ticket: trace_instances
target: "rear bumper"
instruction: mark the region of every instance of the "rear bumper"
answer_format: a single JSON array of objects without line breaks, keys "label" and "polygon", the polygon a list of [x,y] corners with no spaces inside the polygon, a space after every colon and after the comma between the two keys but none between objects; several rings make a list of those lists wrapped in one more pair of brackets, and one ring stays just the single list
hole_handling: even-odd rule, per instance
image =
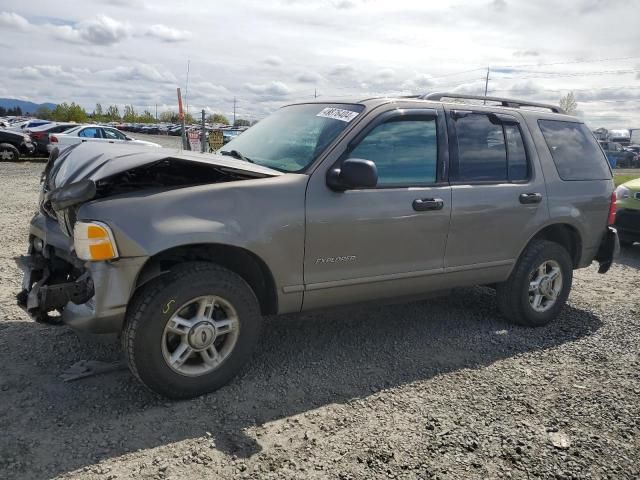
[{"label": "rear bumper", "polygon": [[[69,241],[59,230],[56,222],[49,225],[49,219],[39,214],[32,220],[29,251],[28,255],[16,258],[17,263],[24,273],[21,293],[17,294],[18,303],[34,320],[45,323],[64,323],[77,330],[93,333],[119,333],[122,327],[128,302],[134,290],[138,274],[148,257],[123,258],[110,262],[83,262],[69,252],[69,248],[58,244],[63,240]],[[37,239],[42,240],[42,248],[36,249],[33,242]],[[59,312],[60,316],[52,316],[51,312]],[[47,239],[54,242],[48,244]]]},{"label": "rear bumper", "polygon": [[595,259],[600,264],[598,272],[604,274],[609,270],[613,262],[620,252],[620,244],[617,231],[614,227],[609,226],[602,240]]}]

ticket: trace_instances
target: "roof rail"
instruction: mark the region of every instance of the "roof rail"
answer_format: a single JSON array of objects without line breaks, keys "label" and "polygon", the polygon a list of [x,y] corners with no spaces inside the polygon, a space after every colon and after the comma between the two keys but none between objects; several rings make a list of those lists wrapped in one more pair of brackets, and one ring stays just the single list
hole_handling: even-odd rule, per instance
[{"label": "roof rail", "polygon": [[425,100],[439,101],[443,98],[479,100],[497,102],[506,107],[516,108],[523,107],[535,107],[548,109],[552,111],[553,113],[566,114],[564,110],[558,106],[547,104],[498,97],[471,95],[453,93],[439,92],[437,93],[433,93],[421,95],[419,98]]}]

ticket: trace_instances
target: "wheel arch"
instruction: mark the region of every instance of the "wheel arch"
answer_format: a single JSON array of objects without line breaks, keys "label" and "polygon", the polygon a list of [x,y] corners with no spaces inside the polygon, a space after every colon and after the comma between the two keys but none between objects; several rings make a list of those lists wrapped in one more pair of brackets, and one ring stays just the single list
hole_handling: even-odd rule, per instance
[{"label": "wheel arch", "polygon": [[266,263],[254,253],[241,247],[224,244],[204,244],[200,243],[172,247],[157,253],[149,258],[138,274],[132,296],[142,286],[152,280],[166,273],[175,265],[188,261],[205,261],[217,264],[234,272],[244,279],[254,292],[259,302],[262,314],[268,315],[277,313],[278,308],[277,289],[273,275]]},{"label": "wheel arch", "polygon": [[544,240],[551,241],[560,245],[566,249],[571,257],[574,269],[579,267],[582,256],[583,244],[582,237],[578,229],[574,226],[567,223],[554,223],[545,226],[533,234],[520,254],[535,240]]}]

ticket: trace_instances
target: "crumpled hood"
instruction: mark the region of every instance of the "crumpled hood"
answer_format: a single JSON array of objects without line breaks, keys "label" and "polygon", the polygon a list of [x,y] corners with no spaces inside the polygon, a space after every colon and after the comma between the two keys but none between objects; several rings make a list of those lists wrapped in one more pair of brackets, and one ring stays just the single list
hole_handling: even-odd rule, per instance
[{"label": "crumpled hood", "polygon": [[85,179],[98,181],[129,170],[165,160],[172,159],[212,166],[224,171],[242,174],[251,177],[259,178],[283,175],[279,171],[262,166],[218,154],[200,153],[161,148],[153,149],[144,146],[126,145],[107,145],[96,142],[87,142],[65,148],[53,162],[47,165],[44,173],[49,190],[54,190]]}]

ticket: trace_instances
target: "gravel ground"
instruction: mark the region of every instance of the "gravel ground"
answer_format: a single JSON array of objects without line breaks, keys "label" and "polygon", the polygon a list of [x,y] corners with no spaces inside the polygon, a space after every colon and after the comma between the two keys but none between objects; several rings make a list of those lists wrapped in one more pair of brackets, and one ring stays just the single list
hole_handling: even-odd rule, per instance
[{"label": "gravel ground", "polygon": [[256,356],[243,375],[218,392],[190,401],[170,403],[141,388],[126,369],[65,384],[58,376],[78,360],[114,361],[120,358],[115,338],[80,336],[65,327],[50,327],[33,323],[15,306],[14,297],[20,286],[20,275],[11,258],[24,252],[28,220],[35,209],[41,164],[0,164],[1,227],[0,358],[0,478],[174,479],[191,478],[311,478],[360,479],[378,478],[443,479],[505,478],[588,478],[631,479],[640,477],[640,296],[640,246],[626,250],[607,276],[599,276],[593,267],[576,272],[574,291],[559,320],[542,329],[515,328],[499,319],[492,290],[477,288],[460,290],[445,298],[400,305],[352,308],[266,319],[266,331]]}]

